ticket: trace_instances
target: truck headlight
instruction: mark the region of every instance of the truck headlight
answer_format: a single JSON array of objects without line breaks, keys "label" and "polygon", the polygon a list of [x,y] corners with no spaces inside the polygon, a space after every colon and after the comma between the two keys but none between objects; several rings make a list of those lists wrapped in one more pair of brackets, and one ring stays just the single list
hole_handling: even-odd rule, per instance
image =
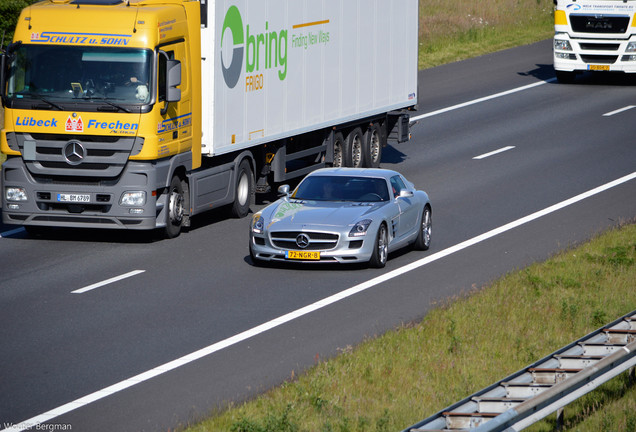
[{"label": "truck headlight", "polygon": [[146,191],[127,191],[122,194],[120,201],[120,205],[125,206],[144,206],[146,203]]},{"label": "truck headlight", "polygon": [[554,48],[555,50],[568,51],[572,51],[571,43],[567,40],[555,39],[554,42]]},{"label": "truck headlight", "polygon": [[370,225],[373,221],[369,219],[365,219],[356,223],[351,230],[349,234],[349,237],[358,237],[365,236]]},{"label": "truck headlight", "polygon": [[629,52],[628,53],[632,52],[636,52],[636,42],[629,42],[626,48],[625,52]]},{"label": "truck headlight", "polygon": [[5,187],[5,199],[8,201],[27,201],[27,194],[25,188],[21,187]]}]

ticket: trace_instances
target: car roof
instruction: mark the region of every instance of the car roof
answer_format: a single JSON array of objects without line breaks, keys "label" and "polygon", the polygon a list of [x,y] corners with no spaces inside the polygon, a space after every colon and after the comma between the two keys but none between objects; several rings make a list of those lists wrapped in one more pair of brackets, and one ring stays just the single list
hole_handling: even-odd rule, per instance
[{"label": "car roof", "polygon": [[308,176],[320,175],[324,176],[325,175],[337,177],[351,176],[375,178],[381,177],[382,178],[389,179],[396,175],[400,175],[396,171],[377,168],[347,168],[342,167],[338,168],[323,168],[312,172]]}]

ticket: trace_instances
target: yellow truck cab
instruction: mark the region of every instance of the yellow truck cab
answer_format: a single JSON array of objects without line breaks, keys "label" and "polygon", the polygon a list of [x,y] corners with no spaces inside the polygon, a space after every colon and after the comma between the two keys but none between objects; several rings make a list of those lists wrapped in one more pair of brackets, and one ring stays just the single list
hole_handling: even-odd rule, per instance
[{"label": "yellow truck cab", "polygon": [[379,166],[382,148],[391,137],[400,142],[408,139],[408,112],[417,102],[417,0],[375,2],[375,10],[343,0],[326,0],[320,4],[294,0],[237,0],[229,3],[188,0],[44,0],[22,10],[12,42],[2,53],[0,90],[5,113],[0,148],[7,157],[2,170],[2,222],[37,229],[49,226],[131,229],[162,229],[167,237],[173,237],[190,224],[190,216],[225,205],[235,217],[247,216],[255,191],[269,191],[271,182],[280,182],[324,166]]}]

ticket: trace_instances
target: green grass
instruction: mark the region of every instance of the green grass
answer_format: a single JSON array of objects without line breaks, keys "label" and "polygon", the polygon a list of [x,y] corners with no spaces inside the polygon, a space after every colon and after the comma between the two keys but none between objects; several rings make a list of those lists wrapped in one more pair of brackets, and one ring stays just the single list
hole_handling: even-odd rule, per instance
[{"label": "green grass", "polygon": [[554,21],[553,4],[551,0],[490,0],[465,2],[442,0],[420,0],[419,39],[419,68],[423,69],[451,62],[465,59],[504,49],[531,43],[551,37],[554,32]]},{"label": "green grass", "polygon": [[[604,234],[589,243],[557,255],[547,261],[510,274],[491,285],[449,300],[426,315],[421,322],[405,325],[353,348],[348,347],[337,357],[317,364],[306,373],[295,378],[291,370],[288,382],[247,403],[236,405],[187,430],[191,432],[216,431],[249,432],[332,432],[399,431],[530,364],[617,318],[636,309],[636,225],[632,224]],[[625,373],[566,408],[566,431],[592,431],[633,432],[636,424],[636,388]],[[555,420],[552,415],[529,430],[553,431]]]}]

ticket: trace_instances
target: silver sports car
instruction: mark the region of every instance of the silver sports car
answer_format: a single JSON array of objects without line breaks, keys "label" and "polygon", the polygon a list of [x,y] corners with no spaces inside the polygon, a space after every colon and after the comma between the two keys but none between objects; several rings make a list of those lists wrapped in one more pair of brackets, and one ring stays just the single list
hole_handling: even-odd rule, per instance
[{"label": "silver sports car", "polygon": [[428,250],[431,240],[432,212],[428,194],[418,190],[398,172],[382,169],[324,168],[313,172],[304,178],[292,193],[286,184],[278,189],[284,196],[254,215],[249,228],[249,247],[252,260],[257,265],[259,260],[334,263],[348,263],[367,262],[374,267],[383,268],[390,252],[409,245],[421,250]]}]

